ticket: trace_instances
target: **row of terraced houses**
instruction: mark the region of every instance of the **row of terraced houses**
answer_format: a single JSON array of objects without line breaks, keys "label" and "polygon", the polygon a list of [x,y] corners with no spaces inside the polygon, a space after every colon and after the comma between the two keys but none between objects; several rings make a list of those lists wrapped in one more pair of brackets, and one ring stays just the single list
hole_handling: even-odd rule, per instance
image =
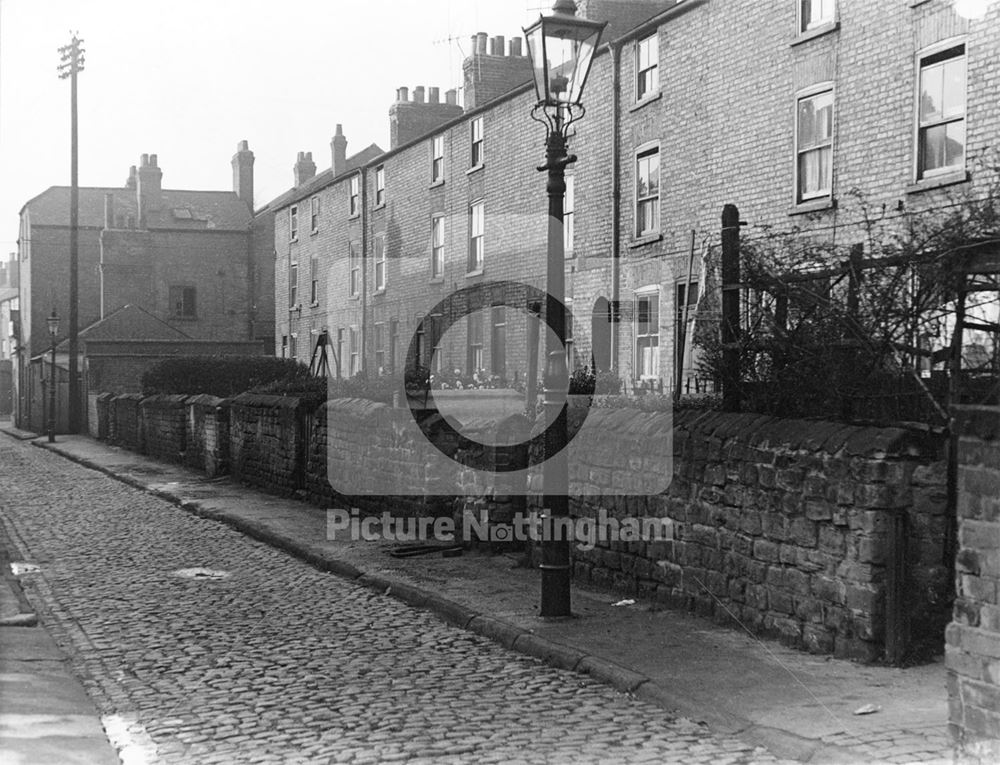
[{"label": "row of terraced houses", "polygon": [[[956,193],[981,192],[980,160],[1000,136],[1000,9],[993,3],[980,21],[959,16],[952,0],[785,0],[618,2],[579,2],[579,14],[609,22],[584,93],[585,114],[568,141],[578,160],[568,169],[564,228],[570,365],[614,369],[627,385],[672,385],[680,364],[685,390],[700,384],[691,341],[696,327],[719,321],[705,286],[716,286],[722,205],[738,205],[744,238],[796,229],[817,242],[863,241],[862,214],[852,200],[860,190],[870,208],[890,211],[901,220],[950,205]],[[312,152],[301,152],[295,165],[295,186],[258,214],[274,215],[276,353],[309,362],[325,352],[331,375],[377,374],[401,369],[408,351],[434,371],[480,372],[516,381],[528,372],[531,288],[544,288],[547,235],[545,181],[536,168],[543,160],[544,129],[529,118],[536,97],[522,40],[477,35],[464,66],[464,102],[433,87],[400,88],[389,111],[391,142],[388,152],[373,145],[349,158],[340,125],[332,142],[332,166],[317,174]],[[440,303],[458,292],[460,305]]]}]

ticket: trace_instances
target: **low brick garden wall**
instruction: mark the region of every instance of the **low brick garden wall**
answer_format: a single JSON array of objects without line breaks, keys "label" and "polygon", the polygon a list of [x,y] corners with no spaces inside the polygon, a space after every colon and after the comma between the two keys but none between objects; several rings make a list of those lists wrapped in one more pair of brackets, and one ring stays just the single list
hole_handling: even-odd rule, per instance
[{"label": "low brick garden wall", "polygon": [[945,657],[948,675],[950,729],[966,762],[1000,762],[1000,407],[971,406],[959,408],[954,420],[959,436],[958,461],[958,547],[955,583],[957,591],[953,621],[948,627]]},{"label": "low brick garden wall", "polygon": [[[904,641],[914,650],[939,648],[953,598],[943,548],[945,533],[945,472],[940,443],[910,431],[718,413],[655,414],[623,409],[592,409],[571,469],[576,479],[606,480],[613,470],[635,487],[649,486],[648,462],[636,457],[637,438],[645,454],[673,449],[673,481],[658,493],[573,499],[571,512],[579,516],[670,518],[675,537],[659,542],[610,542],[591,550],[573,549],[573,575],[581,581],[734,622],[806,650],[874,662],[885,656],[890,569],[905,572],[905,602],[894,603],[910,622]],[[517,486],[495,481],[487,497],[468,498],[437,491],[435,487],[477,480],[476,471],[515,457],[501,449],[452,449],[457,472],[444,483],[416,458],[410,411],[348,398],[314,407],[292,397],[244,395],[224,402],[207,397],[139,405],[138,397],[120,396],[108,402],[108,433],[125,446],[138,428],[131,420],[146,412],[146,443],[177,445],[177,422],[185,423],[185,462],[216,473],[227,466],[236,479],[273,493],[299,497],[321,506],[413,515],[451,515],[466,508],[487,509],[493,522],[504,522],[525,504]],[[390,475],[414,490],[410,496],[383,496],[378,491],[379,476]],[[466,423],[491,443],[501,428],[526,428],[526,422]],[[345,493],[337,471],[374,483],[363,492]],[[889,560],[892,549],[906,550],[901,561]],[[902,529],[905,539],[892,539],[892,529]],[[152,434],[163,427],[175,435]]]}]

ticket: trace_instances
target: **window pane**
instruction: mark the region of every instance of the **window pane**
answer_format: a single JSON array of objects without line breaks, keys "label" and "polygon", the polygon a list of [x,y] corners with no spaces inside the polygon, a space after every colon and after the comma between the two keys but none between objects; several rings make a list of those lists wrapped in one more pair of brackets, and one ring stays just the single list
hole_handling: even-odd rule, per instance
[{"label": "window pane", "polygon": [[829,192],[831,185],[831,164],[832,153],[830,148],[826,147],[804,152],[799,156],[799,173],[800,195],[804,197],[814,196]]},{"label": "window pane", "polygon": [[946,126],[945,151],[945,164],[950,167],[963,164],[964,158],[965,130],[965,122],[963,120],[950,123]]},{"label": "window pane", "polygon": [[965,57],[960,57],[943,63],[942,90],[942,116],[946,118],[964,115],[965,111],[966,79]]},{"label": "window pane", "polygon": [[924,68],[921,73],[920,114],[920,121],[925,122],[940,119],[943,103],[943,67],[940,63]]}]

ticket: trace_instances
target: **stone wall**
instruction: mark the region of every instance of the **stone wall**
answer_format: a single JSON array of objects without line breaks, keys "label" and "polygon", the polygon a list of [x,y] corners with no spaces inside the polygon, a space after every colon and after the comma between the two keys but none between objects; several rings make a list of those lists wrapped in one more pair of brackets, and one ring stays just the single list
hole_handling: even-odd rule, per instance
[{"label": "stone wall", "polygon": [[304,496],[306,444],[311,427],[312,412],[316,408],[297,398],[265,395],[243,394],[231,399],[229,414],[230,471],[234,477],[243,482],[277,494],[288,496]]},{"label": "stone wall", "polygon": [[957,593],[952,624],[948,625],[946,651],[951,731],[967,761],[1000,762],[1000,407],[970,406],[960,408],[955,419],[958,438],[958,547],[955,583]]},{"label": "stone wall", "polygon": [[140,404],[143,397],[139,394],[124,394],[114,398],[110,401],[109,414],[108,439],[111,443],[137,451],[144,452],[144,446],[142,436]]},{"label": "stone wall", "polygon": [[[371,512],[380,512],[384,509],[406,516],[450,515],[456,499],[434,488],[440,477],[428,472],[427,466],[411,458],[415,445],[409,440],[411,431],[404,426],[412,420],[408,409],[395,409],[386,405],[362,399],[338,399],[328,401],[317,410],[307,452],[305,479],[306,496],[311,501],[328,507],[337,502],[342,507],[354,507]],[[357,471],[357,458],[348,456],[364,448],[370,456],[371,469],[364,472],[369,483],[364,494],[344,495],[337,490],[344,485],[338,478],[339,471]],[[391,470],[396,480],[414,488],[410,496],[386,496],[378,491],[380,476]],[[427,429],[434,432],[432,422]],[[435,412],[427,416],[439,417]]]},{"label": "stone wall", "polygon": [[187,409],[186,398],[181,395],[156,395],[142,399],[140,403],[141,417],[141,429],[146,454],[171,462],[184,462],[187,442]]},{"label": "stone wall", "polygon": [[227,472],[229,456],[229,417],[227,401],[210,395],[201,395],[188,398],[186,415],[187,441],[184,461],[188,466],[203,470],[211,477]]},{"label": "stone wall", "polygon": [[576,450],[570,481],[621,471],[631,472],[639,487],[648,482],[634,448],[636,434],[643,431],[643,452],[666,446],[672,432],[673,480],[667,490],[653,494],[575,499],[570,512],[592,518],[603,508],[610,517],[667,517],[673,521],[674,540],[655,542],[604,543],[589,551],[574,549],[574,577],[583,581],[746,625],[753,631],[814,652],[871,661],[884,658],[889,600],[886,583],[893,516],[899,515],[907,535],[903,568],[908,599],[897,610],[910,624],[901,638],[912,655],[939,649],[950,606],[949,571],[944,565],[945,475],[940,442],[910,431],[722,413],[680,412],[672,415],[593,409],[581,437],[594,441]]},{"label": "stone wall", "polygon": [[[672,537],[659,541],[608,542],[573,552],[573,573],[578,580],[745,625],[753,631],[814,652],[871,661],[885,659],[889,635],[913,654],[940,648],[952,598],[945,558],[945,472],[939,440],[911,431],[711,412],[645,413],[634,410],[594,408],[577,440],[570,481],[603,484],[612,476],[637,490],[630,496],[577,497],[570,506],[574,515],[671,519]],[[522,487],[495,478],[486,497],[455,497],[455,475],[437,476],[416,454],[410,411],[361,400],[331,400],[317,408],[295,398],[243,394],[226,406],[211,397],[188,398],[183,411],[187,463],[219,472],[227,465],[236,479],[277,494],[300,497],[318,505],[411,515],[450,515],[465,509],[487,509],[492,523],[505,523],[525,506]],[[445,447],[457,464],[459,484],[471,486],[494,464],[527,457],[524,449],[460,448],[457,443]],[[484,443],[508,443],[528,425],[511,417],[501,423],[467,422],[461,431]],[[120,396],[109,407],[119,443],[128,443],[133,413],[160,412],[160,404],[139,406],[136,397]],[[649,455],[672,450],[672,483],[650,473]],[[176,418],[146,416],[147,443],[171,442],[152,430],[177,427]],[[384,496],[378,489],[388,473],[412,489],[411,496]],[[347,496],[338,490],[349,484],[336,476],[346,469],[372,484]],[[424,412],[431,433],[443,419],[437,412]],[[363,454],[365,469],[358,470],[358,454]],[[537,470],[529,479],[537,491]]]}]

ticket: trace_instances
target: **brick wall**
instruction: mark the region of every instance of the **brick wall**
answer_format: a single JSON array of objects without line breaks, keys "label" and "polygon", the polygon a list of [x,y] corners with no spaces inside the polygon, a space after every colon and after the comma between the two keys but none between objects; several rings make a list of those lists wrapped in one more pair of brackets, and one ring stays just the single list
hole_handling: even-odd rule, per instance
[{"label": "brick wall", "polygon": [[[193,338],[224,340],[248,340],[254,309],[252,259],[248,255],[251,243],[249,229],[244,231],[105,230],[101,233],[105,304],[105,315],[126,304],[138,305]],[[170,302],[170,286],[186,287],[195,289],[195,301],[191,316],[178,316]]]},{"label": "brick wall", "polygon": [[1000,762],[1000,407],[969,406],[960,408],[954,421],[958,432],[958,547],[955,583],[957,593],[953,622],[948,626],[946,652],[951,730],[967,762]]}]

